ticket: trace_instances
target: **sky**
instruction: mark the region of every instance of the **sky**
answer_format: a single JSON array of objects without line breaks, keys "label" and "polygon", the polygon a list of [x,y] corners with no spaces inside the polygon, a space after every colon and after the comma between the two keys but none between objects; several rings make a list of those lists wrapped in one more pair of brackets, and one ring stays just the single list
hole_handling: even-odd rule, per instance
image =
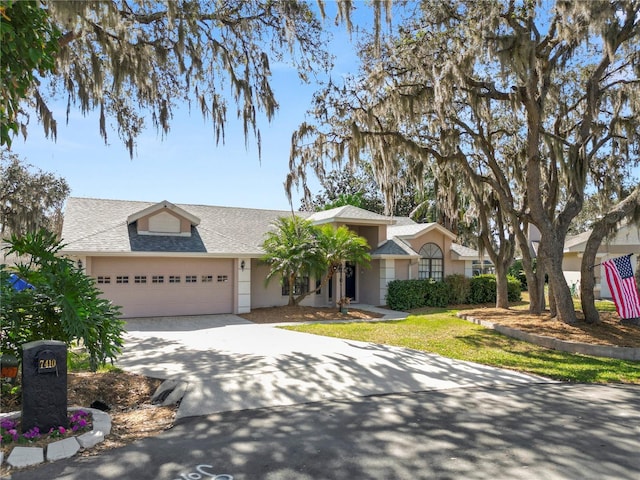
[{"label": "sky", "polygon": [[[288,167],[291,134],[304,120],[317,84],[302,84],[292,66],[276,65],[273,69],[273,87],[280,107],[271,123],[261,119],[262,155],[260,159],[256,142],[252,137],[246,147],[241,121],[235,119],[235,108],[231,104],[225,131],[225,144],[216,145],[212,126],[203,119],[197,105],[190,114],[187,105],[183,105],[174,117],[169,134],[163,138],[150,124],[139,138],[133,160],[114,130],[110,135],[108,146],[100,136],[97,115],[83,116],[78,109],[72,111],[67,125],[64,101],[53,106],[54,114],[58,122],[57,141],[45,138],[42,128],[33,117],[26,141],[19,137],[14,138],[11,150],[26,163],[64,178],[71,188],[71,196],[158,202],[166,200],[176,204],[195,204],[285,210],[291,210],[284,188]],[[337,56],[332,76],[339,77],[355,71],[357,59],[344,27],[334,28],[332,19],[328,18],[325,24],[335,32],[331,49]],[[293,190],[293,210],[299,210],[302,191]],[[320,193],[319,182],[311,183],[314,193]]]}]

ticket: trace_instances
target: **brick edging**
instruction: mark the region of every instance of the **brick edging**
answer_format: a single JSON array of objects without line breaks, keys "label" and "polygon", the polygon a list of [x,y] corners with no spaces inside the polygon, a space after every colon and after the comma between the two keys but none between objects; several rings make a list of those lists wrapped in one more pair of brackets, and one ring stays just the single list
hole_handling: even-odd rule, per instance
[{"label": "brick edging", "polygon": [[640,348],[611,346],[607,345],[596,345],[558,339],[553,337],[533,334],[509,327],[484,320],[479,319],[461,312],[458,312],[457,317],[488,328],[493,329],[500,333],[510,337],[525,341],[547,348],[565,352],[593,356],[635,361],[640,361]]}]

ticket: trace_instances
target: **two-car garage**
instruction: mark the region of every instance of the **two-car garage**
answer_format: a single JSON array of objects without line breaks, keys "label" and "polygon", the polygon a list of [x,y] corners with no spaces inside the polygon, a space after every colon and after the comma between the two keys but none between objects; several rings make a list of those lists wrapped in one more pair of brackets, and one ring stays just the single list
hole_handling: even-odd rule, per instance
[{"label": "two-car garage", "polygon": [[130,258],[132,257],[95,256],[86,258],[86,272],[96,279],[97,285],[104,293],[105,298],[122,307],[122,317],[142,317],[176,315],[194,315],[232,313],[234,308],[234,295],[233,260],[216,258],[164,257],[153,256]]}]

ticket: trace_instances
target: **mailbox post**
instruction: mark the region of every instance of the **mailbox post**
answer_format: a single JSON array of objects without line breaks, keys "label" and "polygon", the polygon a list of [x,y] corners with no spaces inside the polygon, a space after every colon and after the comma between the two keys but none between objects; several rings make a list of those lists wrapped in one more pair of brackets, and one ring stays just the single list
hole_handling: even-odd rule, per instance
[{"label": "mailbox post", "polygon": [[27,343],[23,345],[22,377],[22,419],[21,424],[23,432],[27,432],[34,427],[38,427],[41,432],[48,432],[51,428],[68,427],[67,408],[67,348],[64,342],[52,340],[41,340]]}]

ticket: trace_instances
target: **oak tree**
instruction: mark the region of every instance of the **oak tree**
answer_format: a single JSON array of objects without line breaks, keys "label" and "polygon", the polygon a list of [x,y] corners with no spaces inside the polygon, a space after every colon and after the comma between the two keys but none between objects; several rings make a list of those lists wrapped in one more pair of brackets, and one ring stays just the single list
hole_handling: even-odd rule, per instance
[{"label": "oak tree", "polygon": [[[35,111],[47,134],[55,137],[57,121],[52,112],[52,101],[67,101],[67,118],[72,108],[77,108],[84,114],[98,111],[98,128],[106,143],[110,123],[133,156],[136,139],[149,123],[164,135],[168,134],[176,106],[186,104],[209,119],[216,141],[224,141],[225,126],[229,116],[236,116],[242,124],[247,142],[253,136],[260,148],[259,115],[271,120],[278,106],[272,83],[272,68],[281,63],[292,66],[303,82],[316,72],[325,70],[332,60],[325,47],[326,35],[322,27],[324,2],[240,0],[186,0],[149,2],[144,0],[66,1],[40,0],[26,20],[38,18],[54,32],[58,32],[53,69],[39,71],[39,82],[34,82],[28,92],[18,91],[23,102],[20,121],[26,133],[29,111]],[[348,19],[353,6],[351,1],[337,2],[337,20]],[[15,38],[28,38],[32,24],[28,21],[14,26]],[[17,54],[31,52],[31,45],[27,44]],[[15,2],[13,8],[27,2]]]},{"label": "oak tree", "polygon": [[[403,161],[419,174],[425,168],[436,169],[437,179],[464,179],[466,189],[474,198],[478,208],[488,213],[484,231],[502,223],[501,236],[491,235],[490,240],[509,241],[513,232],[522,251],[528,252],[527,225],[534,224],[542,234],[538,247],[538,281],[546,270],[554,296],[551,310],[568,323],[576,320],[571,295],[562,271],[563,243],[572,219],[580,212],[589,180],[603,172],[615,179],[637,160],[639,129],[638,114],[640,49],[638,43],[640,2],[631,0],[619,2],[449,1],[423,1],[400,23],[396,34],[383,43],[384,55],[376,61],[371,47],[361,49],[364,63],[359,76],[316,97],[315,123],[303,124],[293,138],[290,183],[304,182],[305,168],[319,164],[318,158],[335,162],[345,158],[354,161],[364,152],[380,174],[391,180]],[[533,262],[525,262],[525,268],[531,275]],[[501,213],[492,207],[498,201]]]},{"label": "oak tree", "polygon": [[21,161],[19,157],[5,150],[0,150],[0,233],[3,237],[14,234],[20,236],[28,232],[34,233],[43,228],[53,232],[59,235],[62,227],[62,209],[70,191],[69,187],[65,179],[33,167]]}]

